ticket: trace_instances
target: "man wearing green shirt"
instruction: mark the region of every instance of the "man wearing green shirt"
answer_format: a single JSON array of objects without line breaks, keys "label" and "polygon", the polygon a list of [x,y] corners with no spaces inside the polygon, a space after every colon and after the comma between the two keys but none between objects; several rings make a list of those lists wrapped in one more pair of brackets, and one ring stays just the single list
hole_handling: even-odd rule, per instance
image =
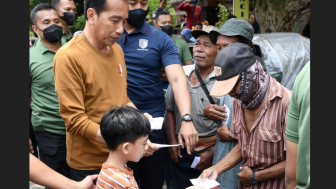
[{"label": "man wearing green shirt", "polygon": [[69,26],[73,25],[76,19],[76,15],[77,11],[75,4],[73,0],[52,0],[51,4],[53,5],[58,12],[59,15],[61,19],[63,32],[61,43],[63,45],[67,42],[72,39],[73,35],[68,29],[68,25]]},{"label": "man wearing green shirt", "polygon": [[287,154],[286,161],[285,174],[286,188],[292,188],[299,189],[310,188],[310,60],[301,71],[297,77],[294,84],[292,95],[288,110],[286,130],[286,134]]},{"label": "man wearing green shirt", "polygon": [[[172,18],[169,12],[167,11],[161,11],[156,14],[155,23],[155,27],[163,31],[169,35],[172,36],[173,29],[172,22]],[[191,65],[192,63],[192,56],[189,49],[188,45],[184,40],[177,37],[172,37],[178,48],[180,59],[183,65]]]},{"label": "man wearing green shirt", "polygon": [[66,129],[65,124],[59,113],[59,103],[55,91],[55,87],[53,69],[53,60],[56,52],[61,46],[60,42],[62,35],[62,25],[58,13],[54,7],[47,3],[41,3],[34,8],[31,13],[31,19],[33,24],[32,28],[34,32],[40,36],[40,42],[30,49],[30,59],[29,63],[30,77],[30,86],[32,98],[31,106],[32,112],[31,120],[35,132],[37,144],[39,148],[40,159],[51,168],[70,179],[70,169],[66,162]]}]

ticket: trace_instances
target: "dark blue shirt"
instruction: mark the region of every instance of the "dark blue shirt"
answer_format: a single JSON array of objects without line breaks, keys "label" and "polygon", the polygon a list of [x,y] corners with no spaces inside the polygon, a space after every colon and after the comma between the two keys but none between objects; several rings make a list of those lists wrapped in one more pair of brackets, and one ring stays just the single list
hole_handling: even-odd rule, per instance
[{"label": "dark blue shirt", "polygon": [[165,101],[163,88],[159,80],[161,68],[173,64],[181,64],[178,52],[178,49],[172,38],[168,35],[160,30],[148,24],[147,24],[145,20],[143,26],[128,34],[125,30],[117,42],[122,48],[124,52],[127,72],[127,92],[130,99],[140,111],[149,113],[154,117],[163,116],[165,111]]}]

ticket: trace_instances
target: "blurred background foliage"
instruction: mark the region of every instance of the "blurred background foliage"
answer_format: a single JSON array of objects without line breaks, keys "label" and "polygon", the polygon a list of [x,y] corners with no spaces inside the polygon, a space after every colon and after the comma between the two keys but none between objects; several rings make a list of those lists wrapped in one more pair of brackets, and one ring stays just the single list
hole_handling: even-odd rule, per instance
[{"label": "blurred background foliage", "polygon": [[215,27],[220,28],[222,27],[227,20],[228,18],[229,12],[225,6],[220,3],[218,4],[216,9],[218,10],[217,16],[218,16],[219,20],[216,24],[215,22]]}]

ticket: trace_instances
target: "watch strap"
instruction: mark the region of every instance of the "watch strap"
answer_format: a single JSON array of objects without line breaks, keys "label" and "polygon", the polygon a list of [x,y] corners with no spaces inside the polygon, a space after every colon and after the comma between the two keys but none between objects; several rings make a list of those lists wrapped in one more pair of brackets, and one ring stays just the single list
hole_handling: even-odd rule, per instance
[{"label": "watch strap", "polygon": [[252,171],[252,183],[254,184],[258,184],[259,182],[257,178],[255,176],[255,172],[257,171]]}]

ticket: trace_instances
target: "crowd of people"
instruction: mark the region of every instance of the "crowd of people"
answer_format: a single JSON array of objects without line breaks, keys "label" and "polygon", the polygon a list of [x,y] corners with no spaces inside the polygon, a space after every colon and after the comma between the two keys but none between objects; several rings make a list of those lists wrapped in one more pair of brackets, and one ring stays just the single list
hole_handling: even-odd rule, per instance
[{"label": "crowd of people", "polygon": [[[50,188],[120,188],[161,189],[165,182],[168,189],[196,189],[200,187],[192,186],[190,179],[216,179],[220,189],[248,188],[252,189],[283,188],[310,188],[310,62],[305,66],[295,81],[293,92],[287,89],[265,72],[264,67],[257,56],[252,41],[255,31],[251,24],[242,19],[230,18],[221,28],[203,27],[205,23],[195,3],[188,0],[181,3],[178,7],[196,16],[187,15],[187,29],[184,35],[192,37],[195,43],[191,54],[185,40],[172,36],[172,17],[165,8],[166,0],[161,0],[160,7],[153,14],[155,26],[148,24],[145,19],[149,11],[148,0],[84,0],[85,29],[73,35],[67,28],[74,23],[77,11],[73,0],[52,0],[52,4],[44,3],[38,4],[31,12],[32,29],[39,36],[30,49],[30,91],[31,95],[30,180]],[[158,117],[164,117],[163,128],[154,131],[151,127],[151,121]],[[159,148],[158,144],[180,145],[167,148]],[[200,162],[190,168],[197,157]]]}]

